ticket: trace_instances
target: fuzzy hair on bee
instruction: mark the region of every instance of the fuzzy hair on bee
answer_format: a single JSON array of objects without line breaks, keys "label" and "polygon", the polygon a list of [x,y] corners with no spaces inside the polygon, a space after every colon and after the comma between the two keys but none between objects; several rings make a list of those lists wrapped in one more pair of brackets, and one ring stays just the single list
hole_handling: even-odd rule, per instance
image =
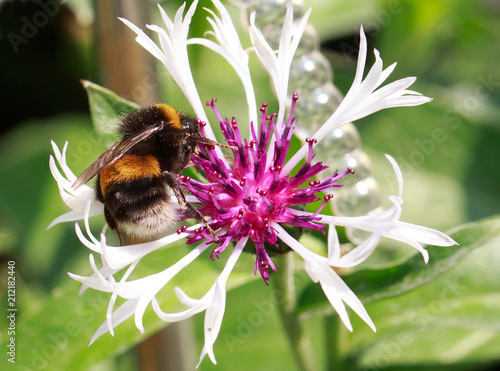
[{"label": "fuzzy hair on bee", "polygon": [[[193,153],[197,153],[197,146],[201,144],[231,148],[235,147],[221,144],[200,135],[199,125],[195,119],[166,104],[157,104],[132,112],[123,118],[117,130],[123,137],[108,149],[77,178],[73,185],[74,190],[86,183],[92,178],[97,177],[95,192],[97,199],[104,204],[104,214],[109,227],[118,234],[121,244],[123,245],[122,233],[135,239],[149,239],[159,235],[179,219],[178,209],[186,211],[194,218],[202,223],[217,241],[215,234],[204,217],[186,198],[182,188],[178,181],[178,175],[188,164]],[[172,195],[176,197],[178,206],[171,202]]]}]

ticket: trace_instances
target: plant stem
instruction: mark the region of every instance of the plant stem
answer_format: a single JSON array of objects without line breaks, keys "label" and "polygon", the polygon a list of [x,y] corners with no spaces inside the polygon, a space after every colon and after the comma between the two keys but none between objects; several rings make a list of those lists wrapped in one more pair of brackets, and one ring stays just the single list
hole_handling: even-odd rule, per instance
[{"label": "plant stem", "polygon": [[339,339],[340,323],[339,316],[335,314],[331,315],[324,316],[325,340],[326,368],[326,370],[331,371],[339,371],[343,369],[342,360],[339,354]]},{"label": "plant stem", "polygon": [[310,342],[304,335],[303,329],[301,327],[301,323],[294,313],[296,302],[294,276],[293,254],[285,254],[274,259],[278,270],[271,280],[275,285],[278,310],[286,333],[290,344],[295,361],[299,370],[304,371],[312,371],[317,370],[314,360],[314,356]]}]

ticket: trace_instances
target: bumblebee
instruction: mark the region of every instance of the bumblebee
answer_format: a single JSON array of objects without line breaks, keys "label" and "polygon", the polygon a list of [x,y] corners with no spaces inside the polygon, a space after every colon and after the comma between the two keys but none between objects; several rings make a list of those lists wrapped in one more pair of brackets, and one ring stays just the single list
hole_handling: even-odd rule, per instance
[{"label": "bumblebee", "polygon": [[104,214],[109,227],[118,234],[121,246],[123,243],[121,232],[133,238],[146,239],[159,235],[177,220],[179,213],[170,200],[171,191],[177,199],[179,206],[197,220],[204,223],[211,234],[216,238],[214,233],[201,213],[187,201],[177,176],[189,162],[192,154],[198,152],[198,144],[231,148],[231,146],[223,145],[200,135],[199,126],[195,119],[163,103],[145,107],[124,117],[117,130],[123,137],[108,149],[77,178],[73,185],[73,189],[77,189],[97,175],[95,191],[97,197],[104,205]]}]

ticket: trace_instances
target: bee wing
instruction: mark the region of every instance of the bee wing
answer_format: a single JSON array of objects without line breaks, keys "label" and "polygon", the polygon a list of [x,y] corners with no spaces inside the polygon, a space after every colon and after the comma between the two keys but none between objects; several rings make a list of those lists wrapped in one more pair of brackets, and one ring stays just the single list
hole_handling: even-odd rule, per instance
[{"label": "bee wing", "polygon": [[147,126],[142,132],[131,138],[124,138],[118,141],[111,147],[98,157],[75,181],[72,186],[74,190],[86,183],[100,172],[114,163],[119,159],[131,148],[138,143],[148,138],[158,131],[162,126]]}]

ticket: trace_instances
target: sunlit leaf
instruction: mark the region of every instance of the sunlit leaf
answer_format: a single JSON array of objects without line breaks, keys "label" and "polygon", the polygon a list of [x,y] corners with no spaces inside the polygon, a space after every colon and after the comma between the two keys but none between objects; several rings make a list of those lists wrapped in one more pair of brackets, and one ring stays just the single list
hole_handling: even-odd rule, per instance
[{"label": "sunlit leaf", "polygon": [[94,127],[97,133],[103,136],[103,137],[108,146],[117,140],[117,133],[116,129],[121,117],[132,111],[141,108],[138,104],[125,99],[119,96],[110,90],[89,81],[83,80],[82,83],[87,92],[89,100],[89,106]]},{"label": "sunlit leaf", "polygon": [[[29,369],[74,370],[87,370],[92,366],[123,353],[166,325],[149,307],[144,318],[146,333],[142,334],[137,330],[132,317],[115,329],[115,336],[105,334],[89,347],[89,342],[96,329],[106,320],[106,311],[110,295],[105,293],[89,290],[78,296],[79,284],[68,277],[42,304],[30,311],[26,310],[17,322],[18,336],[18,349],[26,350],[18,362],[19,366]],[[207,253],[192,265],[190,274],[183,272],[175,283],[188,293],[194,297],[201,297],[206,289],[213,283],[221,267],[209,259]],[[180,258],[186,253],[186,246],[181,246],[158,251],[154,258],[147,260],[143,267],[136,268],[137,274],[150,274],[168,267],[168,263]],[[161,291],[157,298],[163,310],[167,312],[174,312],[184,309],[171,289]],[[238,287],[253,279],[253,270],[239,271],[229,283],[229,289]],[[193,357],[197,357],[200,349],[196,349]],[[83,274],[91,272],[75,272]]]}]

